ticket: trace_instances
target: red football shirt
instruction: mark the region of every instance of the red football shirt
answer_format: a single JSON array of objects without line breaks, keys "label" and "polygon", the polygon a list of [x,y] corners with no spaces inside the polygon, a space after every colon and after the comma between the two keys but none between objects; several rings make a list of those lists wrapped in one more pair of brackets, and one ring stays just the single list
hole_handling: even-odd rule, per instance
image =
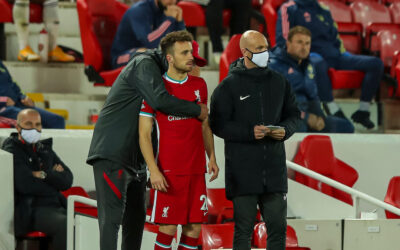
[{"label": "red football shirt", "polygon": [[[158,166],[163,173],[168,174],[180,175],[199,174],[205,173],[206,168],[205,151],[202,132],[202,122],[196,118],[184,117],[180,117],[172,115],[168,115],[154,110],[144,101],[140,113],[143,116],[150,116],[155,118],[158,136]],[[163,78],[167,91],[175,97],[193,102],[207,104],[207,85],[203,79],[195,76],[189,76],[181,81],[174,80],[164,74]]]}]

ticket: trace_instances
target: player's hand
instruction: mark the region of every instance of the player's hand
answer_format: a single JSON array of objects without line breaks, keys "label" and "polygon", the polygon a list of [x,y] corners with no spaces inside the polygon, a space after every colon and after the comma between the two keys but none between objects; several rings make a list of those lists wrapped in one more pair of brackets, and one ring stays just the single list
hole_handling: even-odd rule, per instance
[{"label": "player's hand", "polygon": [[183,20],[183,13],[182,9],[178,6],[176,5],[171,6],[174,7],[176,9],[177,13],[176,20],[179,22]]},{"label": "player's hand", "polygon": [[201,106],[199,107],[201,108],[201,112],[199,116],[198,117],[199,120],[204,121],[208,116],[208,107],[204,104],[201,103],[197,105]]},{"label": "player's hand", "polygon": [[164,11],[164,14],[167,16],[173,17],[173,18],[177,19],[178,13],[178,9],[176,8],[177,6],[172,5],[168,5]]},{"label": "player's hand", "polygon": [[264,138],[265,136],[266,135],[270,133],[270,129],[263,125],[258,125],[254,126],[254,135],[255,139],[259,140],[260,139]]},{"label": "player's hand", "polygon": [[30,107],[34,107],[34,101],[30,98],[27,96],[26,95],[25,99],[21,99],[21,103],[26,106]]},{"label": "player's hand", "polygon": [[15,106],[15,103],[13,99],[9,97],[8,97],[6,102],[6,106]]},{"label": "player's hand", "polygon": [[219,173],[219,168],[215,160],[210,160],[208,164],[208,174],[212,175],[209,181],[210,182],[211,182],[217,178]]},{"label": "player's hand", "polygon": [[285,134],[285,130],[284,128],[280,128],[282,129],[272,130],[269,134],[269,136],[274,139],[277,140],[282,140],[284,138]]},{"label": "player's hand", "polygon": [[158,170],[151,172],[150,173],[150,177],[151,187],[156,190],[164,192],[167,192],[167,189],[169,186],[165,178],[162,173]]},{"label": "player's hand", "polygon": [[307,120],[307,123],[310,128],[316,131],[320,131],[325,128],[325,123],[323,118],[314,114],[310,113]]},{"label": "player's hand", "polygon": [[61,164],[56,164],[53,166],[53,170],[59,172],[63,172],[64,170],[64,169]]}]

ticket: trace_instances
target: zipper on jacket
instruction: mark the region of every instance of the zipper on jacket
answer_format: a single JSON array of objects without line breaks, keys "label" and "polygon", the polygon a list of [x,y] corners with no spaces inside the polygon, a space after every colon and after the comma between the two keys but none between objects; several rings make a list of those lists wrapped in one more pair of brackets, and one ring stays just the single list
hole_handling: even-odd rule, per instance
[{"label": "zipper on jacket", "polygon": [[[261,89],[259,91],[260,100],[261,114],[262,125],[264,122],[264,112],[263,101],[263,97]],[[266,171],[264,168],[262,171],[263,178],[263,182],[264,188],[267,184]],[[266,145],[264,142],[263,149],[264,151],[263,156],[264,162],[266,159],[266,152],[267,150]]]}]

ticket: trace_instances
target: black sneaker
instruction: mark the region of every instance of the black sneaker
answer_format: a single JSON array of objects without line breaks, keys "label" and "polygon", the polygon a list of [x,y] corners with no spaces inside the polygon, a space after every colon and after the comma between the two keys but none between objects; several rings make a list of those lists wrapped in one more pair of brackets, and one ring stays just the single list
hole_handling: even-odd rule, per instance
[{"label": "black sneaker", "polygon": [[340,110],[336,112],[333,114],[333,116],[344,119],[348,120],[348,119],[344,114],[342,110]]},{"label": "black sneaker", "polygon": [[375,125],[374,124],[370,119],[370,113],[369,111],[365,111],[357,110],[351,117],[351,118],[355,123],[359,123],[368,129],[370,129],[374,128]]}]

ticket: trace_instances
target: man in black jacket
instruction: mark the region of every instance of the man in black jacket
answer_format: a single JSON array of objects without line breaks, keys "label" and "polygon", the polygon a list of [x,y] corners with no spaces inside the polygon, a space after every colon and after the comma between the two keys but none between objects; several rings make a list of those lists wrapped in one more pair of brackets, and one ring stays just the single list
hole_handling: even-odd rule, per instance
[{"label": "man in black jacket", "polygon": [[100,233],[100,250],[117,250],[117,239],[119,227],[122,223],[122,250],[131,250],[140,249],[145,217],[145,198],[146,168],[140,152],[138,138],[138,120],[143,98],[153,108],[162,112],[178,116],[197,117],[202,120],[208,117],[208,111],[205,105],[199,105],[170,96],[166,90],[161,76],[167,70],[167,63],[160,50],[149,50],[141,54],[136,55],[123,70],[111,88],[94,130],[87,163],[93,165],[97,197]]},{"label": "man in black jacket", "polygon": [[13,154],[14,170],[15,208],[14,217],[15,235],[20,236],[32,231],[40,231],[45,233],[52,238],[54,249],[66,250],[66,199],[60,192],[70,188],[73,181],[73,175],[67,166],[63,163],[52,149],[52,138],[39,141],[42,127],[40,114],[35,109],[24,109],[18,114],[16,126],[18,133],[12,133],[10,137],[5,140],[3,144],[2,149]]},{"label": "man in black jacket", "polygon": [[247,31],[241,36],[240,45],[243,56],[232,64],[228,75],[215,90],[211,99],[210,125],[214,133],[225,140],[225,172],[226,196],[233,201],[235,229],[234,242],[234,249],[250,249],[252,233],[257,211],[257,204],[259,205],[263,218],[266,222],[268,236],[267,243],[269,250],[285,250],[286,228],[286,217],[287,203],[286,199],[287,187],[287,175],[284,142],[295,132],[300,121],[300,114],[290,85],[283,76],[267,68],[269,55],[267,39],[258,31]]}]

